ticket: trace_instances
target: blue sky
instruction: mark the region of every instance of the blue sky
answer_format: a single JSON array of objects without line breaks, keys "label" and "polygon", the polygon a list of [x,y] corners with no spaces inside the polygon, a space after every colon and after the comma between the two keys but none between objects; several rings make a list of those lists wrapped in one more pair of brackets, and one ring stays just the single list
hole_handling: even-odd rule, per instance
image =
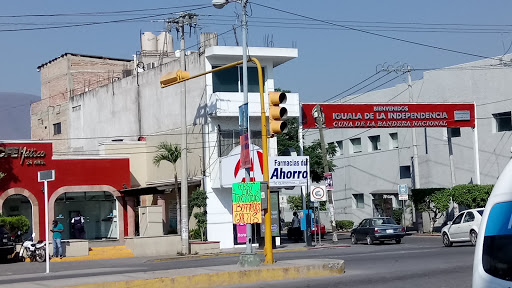
[{"label": "blue sky", "polygon": [[[340,27],[310,20],[262,7],[258,3],[313,18],[329,21],[356,21],[335,23],[407,40],[483,56],[499,56],[507,50],[512,40],[510,14],[512,10],[512,1],[451,0],[447,1],[354,1],[254,0],[250,7],[249,30],[249,45],[254,46],[264,46],[265,38],[269,38],[275,47],[289,47],[296,46],[299,50],[299,58],[276,68],[276,86],[298,92],[303,102],[322,102],[375,73],[376,65],[384,63],[406,62],[415,68],[430,68],[441,67],[479,60],[479,58],[410,44],[353,31],[345,30]],[[236,24],[236,12],[240,13],[240,4],[231,4],[221,10],[213,8],[210,0],[166,1],[97,1],[26,0],[5,2],[0,13],[0,34],[4,68],[0,72],[0,91],[22,92],[40,95],[40,76],[36,69],[37,66],[66,52],[89,54],[130,59],[140,49],[139,31],[161,32],[164,28],[164,23],[154,20],[165,19],[165,15],[149,17],[158,14],[168,14],[188,9],[183,8],[165,9],[98,16],[98,14],[45,17],[3,17],[16,15],[37,14],[58,14],[145,9],[191,5],[204,5],[208,7],[192,11],[200,15],[198,34],[202,31],[222,33],[231,29],[231,25]],[[108,21],[141,17],[148,17],[136,21],[58,29],[9,32],[5,30],[54,26],[87,22]],[[236,45],[233,31],[219,36],[219,45]],[[188,47],[198,43],[198,35],[193,34],[185,39]],[[365,91],[394,77],[390,76],[360,92]],[[385,87],[404,81],[403,77],[382,86]],[[421,72],[415,72],[413,78],[421,78]],[[241,43],[241,33],[238,29],[238,36]]]}]

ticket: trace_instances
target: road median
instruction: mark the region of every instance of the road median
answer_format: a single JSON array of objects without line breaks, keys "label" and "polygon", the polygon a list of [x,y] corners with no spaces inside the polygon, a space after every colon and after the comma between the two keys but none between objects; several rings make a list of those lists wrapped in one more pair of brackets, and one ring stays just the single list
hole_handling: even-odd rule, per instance
[{"label": "road median", "polygon": [[[259,267],[250,267],[244,268],[233,265],[186,269],[152,272],[123,274],[73,279],[73,284],[69,283],[65,285],[58,285],[58,287],[87,288],[101,288],[112,287],[121,288],[150,287],[154,288],[167,287],[194,287],[201,288],[216,287],[273,281],[300,279],[320,277],[336,276],[344,273],[345,269],[344,261],[340,260],[309,259],[305,260],[299,260],[281,261],[273,265],[263,265]],[[76,283],[78,281],[85,282],[80,284]]]}]

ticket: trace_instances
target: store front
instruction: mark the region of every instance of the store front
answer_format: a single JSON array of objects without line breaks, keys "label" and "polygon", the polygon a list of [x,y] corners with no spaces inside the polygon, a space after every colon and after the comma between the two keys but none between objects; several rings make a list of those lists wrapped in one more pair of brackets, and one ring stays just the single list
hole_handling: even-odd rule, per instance
[{"label": "store front", "polygon": [[130,180],[129,159],[123,157],[59,158],[53,156],[52,142],[32,141],[24,142],[10,141],[0,143],[0,172],[4,175],[0,180],[0,210],[4,216],[26,216],[31,225],[28,234],[34,232],[37,239],[45,239],[44,195],[42,191],[43,184],[37,181],[38,171],[55,170],[55,181],[48,181],[48,205],[50,221],[55,219],[64,225],[63,239],[71,239],[76,238],[71,221],[79,213],[83,216],[85,231],[80,237],[89,240],[116,239],[123,238],[128,233],[125,209],[125,199],[119,191],[130,186]]}]

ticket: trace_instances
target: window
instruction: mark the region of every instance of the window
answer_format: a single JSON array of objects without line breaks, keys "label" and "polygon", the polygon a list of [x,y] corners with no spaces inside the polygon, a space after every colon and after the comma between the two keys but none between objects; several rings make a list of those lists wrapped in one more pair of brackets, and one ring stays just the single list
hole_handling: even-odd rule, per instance
[{"label": "window", "polygon": [[469,211],[465,214],[463,222],[465,223],[472,222],[475,220],[475,216],[474,216],[473,212]]},{"label": "window", "polygon": [[353,194],[353,196],[355,200],[355,208],[363,208],[365,207],[364,202],[364,194]]},{"label": "window", "polygon": [[398,142],[398,135],[395,131],[395,133],[389,133],[390,139],[390,149],[394,149],[399,147]]},{"label": "window", "polygon": [[[228,155],[234,147],[240,145],[240,139],[239,130],[219,130],[218,148],[218,153],[219,157],[223,157]],[[251,140],[250,138],[252,144],[260,147],[262,146],[261,137],[261,131],[251,130],[251,136],[250,134]]]},{"label": "window", "polygon": [[400,179],[407,179],[411,178],[411,172],[410,165],[405,165],[407,166],[400,166]]},{"label": "window", "polygon": [[354,153],[358,153],[362,152],[361,142],[361,138],[352,138],[354,139],[350,139],[351,145],[351,152]]},{"label": "window", "polygon": [[[237,66],[216,72],[212,74],[213,92],[243,92],[243,70],[241,66]],[[248,67],[248,92],[252,92],[256,93],[259,92],[259,85],[257,69],[256,67]],[[265,71],[263,68],[263,81],[265,78]],[[221,66],[212,66],[213,69],[220,67]]]},{"label": "window", "polygon": [[369,225],[369,219],[364,219],[359,225],[358,227],[368,227]]},{"label": "window", "polygon": [[57,135],[61,134],[61,122],[53,124],[53,129],[54,133],[52,134]]},{"label": "window", "polygon": [[369,136],[368,138],[370,142],[369,149],[369,151],[376,151],[380,150],[380,135],[376,135],[374,136]]},{"label": "window", "polygon": [[464,215],[464,213],[462,213],[458,215],[452,222],[452,224],[460,224]]},{"label": "window", "polygon": [[343,155],[343,142],[341,139],[340,141],[336,141],[336,144],[338,148],[337,151],[337,155],[340,156],[338,155]]},{"label": "window", "polygon": [[493,115],[495,122],[494,132],[512,131],[512,115],[510,111],[506,112],[493,114]]},{"label": "window", "polygon": [[481,215],[482,216],[483,216],[484,210],[485,209],[481,209],[476,211]]},{"label": "window", "polygon": [[447,128],[447,133],[452,133],[447,135],[451,135],[452,139],[453,138],[461,137],[461,132],[460,127],[456,127],[458,128]]},{"label": "window", "polygon": [[512,242],[512,232],[510,228],[510,211],[512,211],[512,202],[502,202],[494,205],[491,209],[488,216],[485,232],[480,234],[484,237],[482,252],[482,264],[484,271],[493,276],[503,280],[510,281],[512,280],[512,245],[509,244]]}]

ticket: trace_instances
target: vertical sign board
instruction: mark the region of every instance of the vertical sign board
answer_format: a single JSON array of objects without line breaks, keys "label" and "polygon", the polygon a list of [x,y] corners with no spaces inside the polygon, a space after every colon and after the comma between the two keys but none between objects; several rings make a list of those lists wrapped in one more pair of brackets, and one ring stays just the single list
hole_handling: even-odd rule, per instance
[{"label": "vertical sign board", "polygon": [[47,182],[55,180],[55,170],[47,170],[45,171],[39,171],[38,174],[38,182],[44,182],[45,207],[45,229],[46,246],[45,244],[46,249],[45,254],[46,252],[46,273],[49,273],[49,261],[50,263],[49,254],[49,230],[48,207],[48,189]]},{"label": "vertical sign board", "polygon": [[324,178],[326,189],[327,190],[332,190],[334,189],[333,184],[332,172],[327,172],[325,173],[324,174]]},{"label": "vertical sign board", "polygon": [[248,103],[239,106],[239,130],[241,150],[240,157],[240,169],[251,168],[250,149],[248,125]]},{"label": "vertical sign board", "polygon": [[402,200],[407,201],[408,199],[408,188],[407,184],[402,184],[404,185],[398,185],[398,188],[399,200]]},{"label": "vertical sign board", "polygon": [[238,224],[236,225],[237,237],[237,243],[246,243],[247,239],[247,228],[246,224]]},{"label": "vertical sign board", "polygon": [[260,182],[249,182],[245,183],[233,183],[232,189],[233,211],[233,224],[245,224],[260,223],[262,222],[261,193],[261,186]]},{"label": "vertical sign board", "polygon": [[[272,236],[280,236],[279,225],[279,202],[278,193],[270,193],[271,206],[270,210],[271,216],[271,222]],[[260,227],[261,233],[264,234],[265,232],[265,226],[264,222],[265,216],[263,216],[262,219],[262,223],[263,223]]]}]

